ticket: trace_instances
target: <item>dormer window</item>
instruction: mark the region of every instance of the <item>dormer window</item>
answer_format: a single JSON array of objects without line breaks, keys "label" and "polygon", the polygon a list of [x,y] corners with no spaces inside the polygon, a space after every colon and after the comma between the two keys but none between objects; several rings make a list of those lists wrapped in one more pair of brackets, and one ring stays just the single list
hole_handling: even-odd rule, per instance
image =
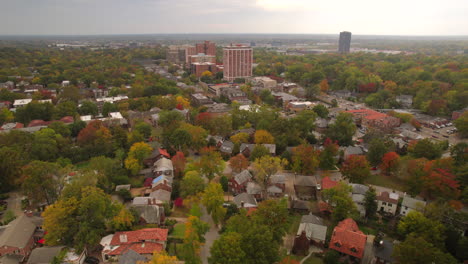
[{"label": "dormer window", "polygon": [[341,247],[341,244],[338,242],[336,242],[335,245],[337,247]]},{"label": "dormer window", "polygon": [[357,252],[357,249],[353,247],[350,249],[350,250],[355,253]]}]

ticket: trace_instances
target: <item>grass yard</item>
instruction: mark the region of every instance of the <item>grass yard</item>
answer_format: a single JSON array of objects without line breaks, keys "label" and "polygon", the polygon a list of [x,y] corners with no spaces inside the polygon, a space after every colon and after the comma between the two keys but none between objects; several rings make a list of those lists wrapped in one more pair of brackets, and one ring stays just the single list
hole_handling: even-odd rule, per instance
[{"label": "grass yard", "polygon": [[184,207],[175,207],[175,205],[170,215],[172,217],[179,217],[186,218],[190,210],[190,208]]},{"label": "grass yard", "polygon": [[376,174],[371,174],[371,176],[370,177],[366,179],[366,183],[370,184],[389,188],[399,190],[403,190],[404,188],[404,184],[401,179],[400,179],[395,176],[387,176]]},{"label": "grass yard", "polygon": [[291,224],[288,233],[291,234],[296,235],[297,231],[299,227],[302,216],[303,215],[298,214],[294,214],[290,216],[291,222]]},{"label": "grass yard", "polygon": [[185,224],[181,223],[179,223],[175,225],[173,230],[171,234],[172,237],[177,238],[183,239],[184,238],[185,228]]},{"label": "grass yard", "polygon": [[176,256],[180,261],[182,258],[182,244],[178,244],[170,243],[167,247],[168,254],[171,256]]},{"label": "grass yard", "polygon": [[312,255],[313,256],[311,256],[303,263],[306,264],[322,264],[324,263],[322,259]]}]

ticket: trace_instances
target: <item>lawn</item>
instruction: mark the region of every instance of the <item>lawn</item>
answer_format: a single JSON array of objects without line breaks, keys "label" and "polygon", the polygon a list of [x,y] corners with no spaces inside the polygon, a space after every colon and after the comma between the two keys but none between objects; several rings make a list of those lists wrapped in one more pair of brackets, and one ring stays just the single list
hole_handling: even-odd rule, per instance
[{"label": "lawn", "polygon": [[377,174],[371,174],[371,176],[370,177],[366,179],[366,183],[379,186],[390,188],[390,189],[403,190],[404,188],[402,180],[398,178],[395,176],[388,176]]},{"label": "lawn", "polygon": [[323,260],[322,259],[312,255],[313,256],[311,256],[303,263],[306,264],[323,264]]},{"label": "lawn", "polygon": [[173,230],[171,234],[172,237],[177,238],[183,239],[184,238],[185,228],[185,224],[181,223],[179,223],[175,225]]},{"label": "lawn", "polygon": [[303,215],[297,214],[292,214],[294,215],[290,215],[290,219],[291,223],[288,233],[291,234],[296,235],[297,231],[299,227],[302,216]]}]

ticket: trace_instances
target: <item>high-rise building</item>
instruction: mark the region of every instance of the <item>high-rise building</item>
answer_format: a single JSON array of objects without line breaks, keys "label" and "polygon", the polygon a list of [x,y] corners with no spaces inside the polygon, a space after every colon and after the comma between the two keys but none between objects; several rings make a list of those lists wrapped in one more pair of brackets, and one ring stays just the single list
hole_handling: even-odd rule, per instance
[{"label": "high-rise building", "polygon": [[197,43],[196,46],[196,52],[197,54],[202,53],[206,54],[204,55],[216,56],[216,44],[209,41],[205,41],[202,43]]},{"label": "high-rise building", "polygon": [[249,46],[239,44],[231,45],[223,48],[223,57],[224,75],[224,79],[230,82],[234,81],[237,78],[247,78],[252,76],[253,53],[253,49]]},{"label": "high-rise building", "polygon": [[339,47],[338,51],[341,53],[348,53],[350,52],[351,36],[351,32],[343,31],[344,32],[340,32],[339,41]]},{"label": "high-rise building", "polygon": [[170,46],[166,54],[166,59],[170,62],[176,64],[184,64],[186,61],[186,48],[182,46]]}]

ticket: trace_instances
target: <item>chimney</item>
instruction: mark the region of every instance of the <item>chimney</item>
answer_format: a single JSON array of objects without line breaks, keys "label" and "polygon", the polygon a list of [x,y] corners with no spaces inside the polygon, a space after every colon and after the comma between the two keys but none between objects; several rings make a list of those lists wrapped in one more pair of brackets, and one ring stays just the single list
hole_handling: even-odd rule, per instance
[{"label": "chimney", "polygon": [[241,201],[241,208],[245,208],[244,207],[245,202],[243,201]]},{"label": "chimney", "polygon": [[126,243],[128,240],[127,239],[127,235],[126,234],[122,234],[119,236],[120,242]]}]

